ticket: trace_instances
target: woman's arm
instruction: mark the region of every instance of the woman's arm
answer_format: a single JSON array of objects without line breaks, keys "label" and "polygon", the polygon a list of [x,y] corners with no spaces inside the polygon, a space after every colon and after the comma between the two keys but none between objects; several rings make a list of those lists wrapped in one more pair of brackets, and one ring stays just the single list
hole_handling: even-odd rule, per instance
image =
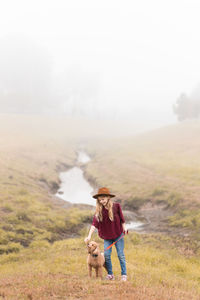
[{"label": "woman's arm", "polygon": [[96,228],[94,228],[96,227],[92,225],[89,232],[88,237],[86,237],[84,241],[85,241],[85,243],[89,242],[90,238],[91,240],[92,235]]},{"label": "woman's arm", "polygon": [[125,220],[121,207],[121,206],[118,202],[118,209],[120,220],[122,225],[123,231],[124,234],[128,233],[128,229],[127,231],[126,228]]},{"label": "woman's arm", "polygon": [[121,206],[118,202],[118,211],[121,223],[124,224],[125,223],[125,219],[121,208]]}]

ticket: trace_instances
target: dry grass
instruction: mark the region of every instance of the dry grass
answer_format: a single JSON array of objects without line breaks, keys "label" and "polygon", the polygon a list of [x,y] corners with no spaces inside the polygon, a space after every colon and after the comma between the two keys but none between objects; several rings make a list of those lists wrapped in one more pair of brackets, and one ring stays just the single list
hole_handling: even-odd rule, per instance
[{"label": "dry grass", "polygon": [[[126,238],[125,256],[126,254],[128,276],[129,280],[125,283],[120,281],[120,268],[115,249],[113,249],[113,267],[116,278],[115,282],[102,281],[94,277],[89,281],[86,260],[87,254],[83,239],[70,239],[63,241],[55,242],[54,244],[43,247],[23,250],[18,254],[2,255],[0,259],[1,266],[0,267],[0,294],[3,299],[64,299],[106,299],[133,299],[137,300],[156,299],[162,300],[199,299],[200,295],[199,282],[200,275],[199,266],[199,257],[194,255],[186,256],[178,252],[175,247],[171,247],[173,241],[164,236],[148,236],[140,237],[139,235],[131,234]],[[98,239],[100,243],[102,249],[102,242]]]},{"label": "dry grass", "polygon": [[123,283],[119,282],[101,282],[93,279],[90,281],[87,279],[80,278],[80,276],[71,276],[63,274],[43,273],[39,273],[36,275],[29,273],[19,276],[16,280],[16,277],[8,277],[2,281],[0,292],[1,299],[12,299],[18,300],[27,299],[36,300],[59,299],[95,299],[93,298],[100,299],[111,300],[115,299],[144,300],[184,300],[188,299],[195,300],[199,300],[199,295],[193,291],[189,291],[187,292],[179,290],[175,288],[169,288],[164,285],[162,286],[147,287],[143,286],[139,287],[135,287],[131,282]]}]

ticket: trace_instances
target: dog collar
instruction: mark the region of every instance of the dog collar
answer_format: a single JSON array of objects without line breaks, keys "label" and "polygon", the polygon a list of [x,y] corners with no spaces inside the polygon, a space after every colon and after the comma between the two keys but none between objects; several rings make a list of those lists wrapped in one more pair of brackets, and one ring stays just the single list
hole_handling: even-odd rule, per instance
[{"label": "dog collar", "polygon": [[92,257],[97,257],[99,255],[97,254],[92,254]]}]

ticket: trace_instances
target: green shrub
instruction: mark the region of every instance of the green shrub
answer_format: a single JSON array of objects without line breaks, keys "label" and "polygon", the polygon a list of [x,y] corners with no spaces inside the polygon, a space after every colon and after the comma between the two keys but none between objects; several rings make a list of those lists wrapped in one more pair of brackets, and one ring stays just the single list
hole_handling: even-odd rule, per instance
[{"label": "green shrub", "polygon": [[18,211],[16,215],[16,217],[20,220],[27,222],[30,222],[31,220],[29,217],[27,212],[25,211]]},{"label": "green shrub", "polygon": [[66,232],[67,228],[66,229],[66,224],[64,219],[65,218],[61,219],[56,218],[51,224],[50,223],[48,227],[47,225],[47,229],[52,232],[55,233],[59,233]]},{"label": "green shrub", "polygon": [[11,224],[4,224],[6,225],[2,225],[2,229],[5,231],[13,231],[14,230],[14,226]]},{"label": "green shrub", "polygon": [[166,190],[164,190],[160,188],[157,188],[153,190],[152,195],[153,197],[160,196],[164,194],[165,194]]},{"label": "green shrub", "polygon": [[172,216],[168,218],[170,227],[171,226],[180,227],[187,227],[191,229],[195,229],[199,230],[200,228],[200,210],[190,210],[182,209],[184,210],[180,210],[179,212]]},{"label": "green shrub", "polygon": [[168,208],[173,208],[175,207],[180,203],[181,199],[181,195],[176,193],[170,193],[170,194],[167,199]]},{"label": "green shrub", "polygon": [[34,241],[43,241],[41,240],[47,241],[51,241],[52,239],[52,233],[48,231],[44,230],[41,234],[41,232],[37,233],[37,229],[35,232]]},{"label": "green shrub", "polygon": [[66,221],[67,224],[70,224],[70,226],[79,225],[81,225],[85,223],[90,223],[93,215],[93,212],[89,210],[82,210],[74,208],[69,210],[69,217]]},{"label": "green shrub", "polygon": [[12,237],[12,241],[18,243],[19,243],[24,247],[28,247],[31,242],[33,239],[33,235],[32,235],[25,233],[26,234],[14,233],[16,234]]},{"label": "green shrub", "polygon": [[18,191],[19,196],[20,195],[27,195],[28,193],[28,191],[26,189],[22,188]]},{"label": "green shrub", "polygon": [[7,232],[3,231],[5,230],[0,229],[0,245],[4,245],[8,244],[9,241]]},{"label": "green shrub", "polygon": [[42,182],[47,183],[47,180],[43,174],[41,174],[38,180]]},{"label": "green shrub", "polygon": [[20,251],[23,247],[18,243],[17,243],[11,242],[13,243],[10,243],[6,245],[0,245],[0,254],[6,254],[14,252],[16,253]]},{"label": "green shrub", "polygon": [[141,236],[139,234],[135,233],[130,233],[129,236],[130,241],[135,245],[137,245],[141,243],[142,241]]},{"label": "green shrub", "polygon": [[48,248],[50,247],[50,243],[48,241],[42,240],[38,240],[31,242],[32,243],[28,246],[31,248],[33,248],[40,249],[40,250],[44,248]]},{"label": "green shrub", "polygon": [[124,208],[127,209],[133,210],[137,210],[143,205],[147,202],[150,201],[149,199],[145,198],[138,197],[134,197],[124,201]]},{"label": "green shrub", "polygon": [[5,213],[9,213],[13,211],[13,208],[9,205],[8,204],[6,205],[1,208]]},{"label": "green shrub", "polygon": [[8,215],[5,219],[4,217],[4,222],[7,223],[14,225],[22,223],[21,222],[21,220],[17,217],[15,217],[17,216],[13,214],[9,216]]},{"label": "green shrub", "polygon": [[59,184],[58,183],[54,181],[50,181],[49,184],[50,189],[53,191],[57,191],[59,188]]}]

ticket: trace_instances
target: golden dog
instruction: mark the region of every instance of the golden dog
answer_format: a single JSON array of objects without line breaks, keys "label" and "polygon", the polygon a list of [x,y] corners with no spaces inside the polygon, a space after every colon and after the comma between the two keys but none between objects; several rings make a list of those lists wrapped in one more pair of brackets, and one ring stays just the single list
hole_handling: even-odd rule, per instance
[{"label": "golden dog", "polygon": [[92,241],[87,243],[88,251],[89,254],[87,260],[88,268],[89,272],[89,276],[92,277],[92,268],[94,268],[96,272],[96,277],[101,277],[101,279],[103,278],[103,274],[102,269],[103,267],[107,268],[105,266],[105,262],[104,253],[101,253],[99,247],[99,246],[96,242]]}]

